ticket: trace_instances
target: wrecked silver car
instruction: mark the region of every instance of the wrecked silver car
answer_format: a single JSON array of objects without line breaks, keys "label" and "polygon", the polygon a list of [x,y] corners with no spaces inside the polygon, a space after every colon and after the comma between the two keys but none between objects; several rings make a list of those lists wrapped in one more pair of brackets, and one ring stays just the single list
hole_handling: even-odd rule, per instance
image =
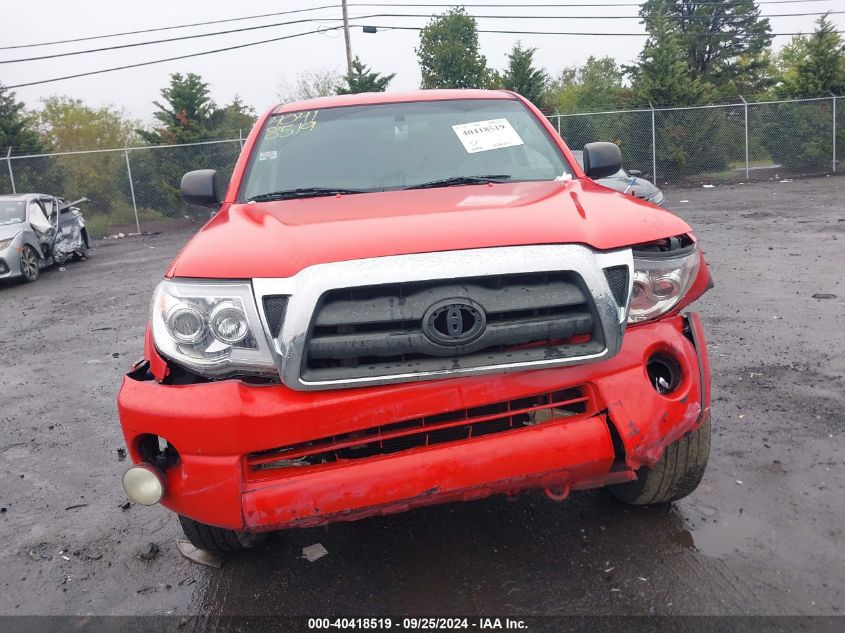
[{"label": "wrecked silver car", "polygon": [[[600,184],[609,188],[647,201],[657,205],[662,205],[664,198],[663,192],[653,183],[641,177],[641,172],[637,170],[629,170],[621,169],[612,175],[596,180]],[[578,150],[571,152],[583,169],[583,151]]]},{"label": "wrecked silver car", "polygon": [[61,264],[75,256],[84,260],[86,250],[90,248],[90,242],[81,211],[75,205],[89,201],[86,197],[69,203],[58,197],[41,194],[0,195],[0,279],[20,277],[27,282],[35,281],[43,268],[54,264]]}]

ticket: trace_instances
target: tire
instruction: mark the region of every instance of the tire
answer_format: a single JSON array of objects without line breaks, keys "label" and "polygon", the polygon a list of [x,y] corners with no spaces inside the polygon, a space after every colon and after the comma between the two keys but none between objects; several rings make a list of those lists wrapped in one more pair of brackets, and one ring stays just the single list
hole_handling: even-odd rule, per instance
[{"label": "tire", "polygon": [[267,533],[252,533],[242,532],[206,525],[179,514],[179,520],[185,535],[190,542],[197,548],[216,553],[225,553],[238,552],[250,549],[258,545],[266,539]]},{"label": "tire", "polygon": [[693,492],[700,484],[707,466],[710,450],[711,428],[709,415],[696,430],[666,447],[663,455],[654,468],[641,467],[637,473],[637,481],[609,486],[608,490],[619,500],[629,505],[644,505],[667,504],[685,497]]},{"label": "tire", "polygon": [[24,245],[20,258],[20,268],[22,279],[28,283],[36,281],[40,274],[37,252],[30,245]]}]

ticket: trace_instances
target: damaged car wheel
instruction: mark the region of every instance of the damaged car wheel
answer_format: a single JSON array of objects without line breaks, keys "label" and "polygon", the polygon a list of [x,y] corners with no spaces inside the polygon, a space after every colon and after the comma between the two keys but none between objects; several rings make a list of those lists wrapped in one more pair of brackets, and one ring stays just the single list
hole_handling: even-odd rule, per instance
[{"label": "damaged car wheel", "polygon": [[669,503],[680,499],[692,493],[700,484],[708,462],[710,448],[711,428],[709,415],[697,429],[666,447],[663,456],[653,468],[642,467],[637,472],[637,480],[629,483],[608,486],[608,490],[618,499],[626,504],[637,505],[648,505]]},{"label": "damaged car wheel", "polygon": [[34,249],[28,245],[24,245],[20,257],[20,269],[22,277],[26,282],[33,282],[37,280],[40,274],[38,256]]},{"label": "damaged car wheel", "polygon": [[179,519],[185,535],[192,545],[200,549],[217,553],[230,553],[250,549],[258,545],[266,539],[268,533],[254,533],[240,532],[208,525],[193,520],[179,514]]}]

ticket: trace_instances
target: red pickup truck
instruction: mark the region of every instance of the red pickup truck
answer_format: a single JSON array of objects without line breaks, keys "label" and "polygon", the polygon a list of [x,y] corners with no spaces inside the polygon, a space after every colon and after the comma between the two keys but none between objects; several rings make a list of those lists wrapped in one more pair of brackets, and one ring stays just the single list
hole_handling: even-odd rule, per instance
[{"label": "red pickup truck", "polygon": [[613,143],[591,143],[583,149],[583,169],[543,115],[521,96],[505,91],[445,90],[340,96],[282,105],[264,114],[246,142],[225,194],[212,170],[189,172],[181,182],[183,200],[220,210],[181,250],[154,294],[143,359],[127,374],[118,398],[120,420],[132,463],[122,479],[127,495],[140,504],[160,503],[178,514],[189,541],[206,550],[229,551],[252,547],[270,530],[328,523],[536,488],[558,501],[574,490],[607,486],[621,501],[634,504],[668,503],[692,492],[702,479],[711,443],[709,363],[699,317],[681,311],[713,285],[699,245],[686,222],[658,207],[594,183],[621,168],[621,153]]}]

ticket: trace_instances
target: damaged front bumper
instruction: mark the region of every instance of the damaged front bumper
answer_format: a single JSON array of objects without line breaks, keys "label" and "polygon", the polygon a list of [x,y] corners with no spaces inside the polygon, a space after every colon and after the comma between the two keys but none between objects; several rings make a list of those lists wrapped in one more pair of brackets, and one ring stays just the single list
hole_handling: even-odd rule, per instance
[{"label": "damaged front bumper", "polygon": [[[530,488],[575,489],[597,487],[633,479],[635,469],[656,464],[666,446],[696,428],[710,412],[709,369],[700,319],[694,314],[671,317],[627,329],[620,352],[609,360],[593,364],[515,373],[322,392],[300,392],[281,385],[256,386],[235,379],[188,385],[166,385],[156,382],[143,367],[126,377],[118,401],[121,424],[133,462],[152,461],[163,470],[167,488],[161,503],[175,512],[204,523],[237,530],[258,531],[319,524],[391,513],[434,503],[471,499]],[[676,371],[668,391],[649,377],[648,361],[656,356],[672,359]],[[157,446],[160,438],[166,440],[169,450],[153,455],[148,447]]]}]

